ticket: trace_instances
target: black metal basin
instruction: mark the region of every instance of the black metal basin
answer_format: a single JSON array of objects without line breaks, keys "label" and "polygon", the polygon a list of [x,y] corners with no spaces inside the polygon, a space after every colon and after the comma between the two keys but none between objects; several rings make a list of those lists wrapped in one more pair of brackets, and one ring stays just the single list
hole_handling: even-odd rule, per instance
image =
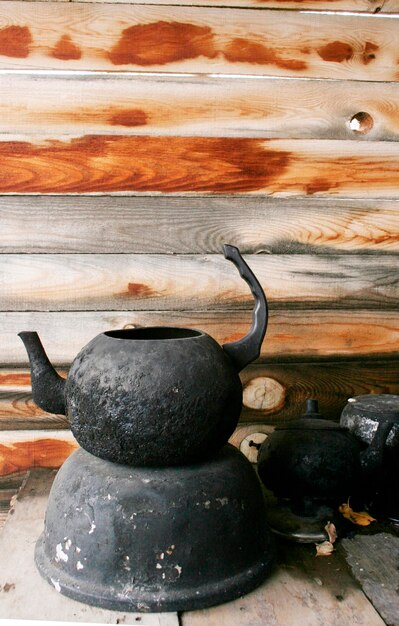
[{"label": "black metal basin", "polygon": [[273,560],[273,540],[265,521],[264,502],[259,482],[251,465],[241,453],[227,444],[217,455],[203,463],[182,467],[138,468],[115,464],[98,458],[81,449],[73,453],[60,469],[50,493],[44,531],[37,543],[35,558],[39,571],[59,592],[86,603],[115,610],[153,612],[197,609],[231,600],[255,588],[269,573]]}]

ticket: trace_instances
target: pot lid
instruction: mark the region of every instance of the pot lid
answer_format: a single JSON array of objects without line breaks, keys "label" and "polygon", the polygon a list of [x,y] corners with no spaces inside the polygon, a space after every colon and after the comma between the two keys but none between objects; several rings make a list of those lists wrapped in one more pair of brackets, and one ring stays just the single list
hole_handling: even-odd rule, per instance
[{"label": "pot lid", "polygon": [[278,426],[275,430],[302,430],[345,431],[349,430],[347,428],[342,426],[338,423],[322,418],[318,410],[318,401],[315,399],[308,399],[306,402],[306,413],[300,418],[292,422]]},{"label": "pot lid", "polygon": [[399,423],[399,395],[387,394],[368,394],[349,398],[348,403],[344,410],[345,412],[352,411],[376,421],[387,421],[395,423]]}]

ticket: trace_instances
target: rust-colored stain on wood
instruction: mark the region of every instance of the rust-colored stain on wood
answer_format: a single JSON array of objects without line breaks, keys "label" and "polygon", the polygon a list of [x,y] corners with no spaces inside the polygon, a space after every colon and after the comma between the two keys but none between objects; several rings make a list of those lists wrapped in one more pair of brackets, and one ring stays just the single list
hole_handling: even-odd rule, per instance
[{"label": "rust-colored stain on wood", "polygon": [[58,59],[63,60],[78,60],[82,57],[82,52],[80,48],[74,43],[69,35],[62,35],[51,52],[51,56]]},{"label": "rust-colored stain on wood", "polygon": [[127,286],[127,290],[123,295],[133,297],[149,297],[154,295],[154,292],[148,285],[140,283],[131,283],[129,282]]},{"label": "rust-colored stain on wood", "polygon": [[29,372],[20,372],[16,371],[14,372],[8,371],[6,372],[0,372],[0,392],[2,387],[9,387],[13,386],[18,387],[31,387],[31,377]]},{"label": "rust-colored stain on wood", "polygon": [[338,185],[332,181],[325,179],[320,178],[316,178],[306,185],[306,192],[309,196],[319,192],[325,192]]},{"label": "rust-colored stain on wood", "polygon": [[5,193],[70,193],[126,191],[176,193],[181,192],[246,193],[260,190],[267,193],[290,192],[309,194],[321,192],[345,193],[352,192],[366,194],[372,189],[394,192],[399,183],[399,170],[397,166],[397,153],[390,144],[385,149],[380,146],[375,154],[363,143],[352,142],[354,153],[343,155],[334,143],[330,153],[324,150],[325,143],[314,143],[312,151],[306,142],[271,140],[251,138],[186,137],[103,135],[88,135],[66,141],[47,141],[43,144],[19,141],[0,141],[0,192]]},{"label": "rust-colored stain on wood", "polygon": [[140,109],[122,109],[112,114],[108,119],[108,123],[111,125],[129,127],[133,127],[146,125],[148,122],[148,116],[146,112]]},{"label": "rust-colored stain on wood", "polygon": [[210,27],[196,25],[189,23],[159,21],[151,23],[134,25],[123,30],[120,38],[116,45],[106,54],[113,65],[134,64],[144,66],[164,64],[204,56],[213,59],[217,53],[214,43],[213,34]]},{"label": "rust-colored stain on wood", "polygon": [[74,450],[78,447],[78,443],[52,439],[37,439],[39,440],[17,442],[9,444],[0,444],[0,476],[22,471],[27,470],[34,467],[41,468],[57,469]]},{"label": "rust-colored stain on wood", "polygon": [[29,56],[32,39],[30,29],[26,26],[11,25],[7,27],[0,29],[0,55],[17,58],[25,58]]},{"label": "rust-colored stain on wood", "polygon": [[267,141],[255,139],[127,136],[99,136],[75,138],[68,141],[49,141],[42,145],[27,142],[11,141],[0,142],[0,191],[39,192],[46,193],[108,191],[122,191],[127,190],[177,192],[181,191],[242,192],[255,191],[266,187],[285,172],[290,162],[290,151],[268,148]]},{"label": "rust-colored stain on wood", "polygon": [[275,65],[284,69],[293,70],[306,70],[307,64],[301,60],[282,58],[275,50],[260,43],[243,38],[234,38],[223,51],[226,60],[230,62],[240,62],[267,65]]},{"label": "rust-colored stain on wood", "polygon": [[351,60],[354,54],[352,46],[345,42],[339,41],[335,41],[327,44],[317,49],[318,54],[324,61],[331,62],[341,63],[342,62]]},{"label": "rust-colored stain on wood", "polygon": [[367,65],[376,58],[376,54],[375,53],[379,50],[379,46],[371,42],[367,41],[365,44],[364,50],[362,55],[362,59],[364,64]]}]

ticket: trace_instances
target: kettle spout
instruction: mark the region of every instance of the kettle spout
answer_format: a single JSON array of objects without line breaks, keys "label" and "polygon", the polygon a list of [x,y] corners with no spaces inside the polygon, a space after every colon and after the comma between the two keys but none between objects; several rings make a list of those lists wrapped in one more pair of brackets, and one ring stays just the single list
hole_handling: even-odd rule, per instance
[{"label": "kettle spout", "polygon": [[377,429],[375,432],[373,439],[368,447],[360,453],[360,458],[363,474],[367,477],[371,478],[381,470],[383,465],[386,441],[391,430],[395,422],[388,420],[379,422]]},{"label": "kettle spout", "polygon": [[242,277],[250,287],[254,298],[254,305],[252,317],[252,325],[248,334],[241,339],[235,342],[222,345],[223,349],[232,359],[236,367],[237,371],[241,371],[244,367],[259,357],[261,347],[266,331],[268,316],[268,310],[267,301],[263,290],[259,282],[251,270],[242,257],[238,249],[234,246],[226,244],[224,246],[224,254],[225,258],[233,262]]},{"label": "kettle spout", "polygon": [[22,332],[18,335],[24,344],[28,354],[30,363],[32,387],[32,394],[34,402],[46,412],[65,415],[66,414],[65,399],[65,387],[66,379],[60,376],[56,371],[50,362],[43,347],[37,332]]}]

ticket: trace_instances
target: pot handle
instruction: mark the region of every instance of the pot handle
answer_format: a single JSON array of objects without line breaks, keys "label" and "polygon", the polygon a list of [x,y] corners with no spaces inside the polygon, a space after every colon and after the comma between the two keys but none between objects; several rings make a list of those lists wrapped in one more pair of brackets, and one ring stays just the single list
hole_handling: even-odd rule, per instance
[{"label": "pot handle", "polygon": [[374,436],[370,444],[360,455],[361,463],[363,472],[368,475],[381,469],[383,462],[386,442],[393,426],[395,425],[395,421],[391,419],[387,419],[379,422],[377,429],[374,434]]},{"label": "pot handle", "polygon": [[266,332],[268,317],[268,310],[267,301],[263,290],[259,282],[247,264],[242,257],[237,247],[231,245],[225,244],[223,248],[225,258],[233,262],[239,271],[242,278],[246,281],[250,288],[255,300],[252,318],[252,325],[248,334],[241,339],[235,342],[224,344],[223,349],[233,361],[238,371],[240,371],[247,365],[259,357],[262,343]]}]

